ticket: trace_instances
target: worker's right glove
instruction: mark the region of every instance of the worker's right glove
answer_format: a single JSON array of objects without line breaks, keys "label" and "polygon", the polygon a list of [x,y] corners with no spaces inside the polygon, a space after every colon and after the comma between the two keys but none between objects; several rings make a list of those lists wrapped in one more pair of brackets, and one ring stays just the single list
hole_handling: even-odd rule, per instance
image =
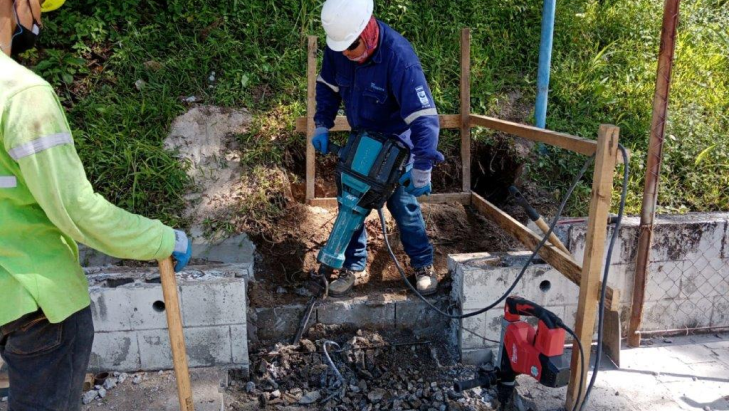
[{"label": "worker's right glove", "polygon": [[432,169],[424,170],[413,168],[406,171],[406,173],[400,178],[400,183],[404,188],[406,192],[416,197],[419,197],[423,195],[428,195],[432,192],[431,179],[431,173]]},{"label": "worker's right glove", "polygon": [[312,140],[312,144],[317,151],[323,154],[327,154],[329,146],[329,130],[325,127],[317,127],[315,130],[313,139]]},{"label": "worker's right glove", "polygon": [[188,264],[191,258],[192,252],[192,243],[184,232],[178,230],[174,230],[175,236],[175,247],[172,256],[176,262],[174,269],[176,273],[184,269]]}]

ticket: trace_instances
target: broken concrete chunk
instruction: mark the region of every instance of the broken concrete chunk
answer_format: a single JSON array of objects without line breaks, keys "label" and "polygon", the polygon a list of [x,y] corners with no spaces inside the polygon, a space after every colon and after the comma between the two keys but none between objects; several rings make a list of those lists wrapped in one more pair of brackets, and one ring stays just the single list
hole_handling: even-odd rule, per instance
[{"label": "broken concrete chunk", "polygon": [[245,391],[248,393],[252,393],[255,391],[256,387],[255,383],[252,381],[250,381],[246,383],[245,387]]},{"label": "broken concrete chunk", "polygon": [[116,380],[117,382],[116,378],[109,378],[104,382],[103,387],[104,389],[108,391],[116,387],[117,383]]},{"label": "broken concrete chunk", "polygon": [[377,403],[382,400],[387,392],[384,389],[380,388],[376,388],[368,393],[367,396],[371,403]]},{"label": "broken concrete chunk", "polygon": [[95,390],[91,390],[83,394],[82,399],[83,404],[85,404],[85,405],[90,403],[98,397],[98,392]]},{"label": "broken concrete chunk", "polygon": [[311,391],[313,392],[309,392],[305,395],[299,400],[299,404],[306,405],[312,404],[316,402],[321,398],[321,394],[320,391]]},{"label": "broken concrete chunk", "polygon": [[142,381],[142,379],[140,375],[135,375],[133,378],[132,383],[136,385],[136,384],[140,384]]},{"label": "broken concrete chunk", "polygon": [[101,388],[99,388],[97,392],[98,392],[98,396],[103,399],[106,396],[107,392],[102,386]]}]

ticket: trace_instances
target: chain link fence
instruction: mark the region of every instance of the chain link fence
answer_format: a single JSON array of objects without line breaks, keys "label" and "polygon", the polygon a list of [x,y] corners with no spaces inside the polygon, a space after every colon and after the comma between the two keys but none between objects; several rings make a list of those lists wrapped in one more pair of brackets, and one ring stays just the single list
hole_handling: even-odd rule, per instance
[{"label": "chain link fence", "polygon": [[715,213],[709,214],[662,217],[657,217],[647,275],[645,299],[640,334],[675,333],[729,329],[729,260],[726,249],[729,245],[727,234],[727,224],[729,214]]}]

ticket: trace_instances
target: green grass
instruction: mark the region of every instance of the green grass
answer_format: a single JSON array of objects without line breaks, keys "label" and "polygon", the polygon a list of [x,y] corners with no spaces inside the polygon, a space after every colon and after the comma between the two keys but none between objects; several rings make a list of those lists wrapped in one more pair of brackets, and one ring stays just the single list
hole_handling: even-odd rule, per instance
[{"label": "green grass", "polygon": [[[161,146],[172,120],[188,108],[183,98],[194,95],[204,104],[249,108],[256,118],[251,132],[240,139],[246,149],[242,161],[251,168],[301,161],[305,138],[293,132],[295,118],[305,113],[306,34],[324,35],[318,23],[321,1],[301,0],[262,1],[140,0],[74,0],[46,18],[41,51],[30,53],[26,61],[54,84],[65,105],[90,179],[101,193],[122,207],[181,225],[182,193],[188,182],[183,169]],[[639,211],[653,93],[662,9],[661,2],[645,0],[588,1],[565,0],[558,3],[548,124],[549,128],[594,138],[600,122],[620,125],[622,141],[633,153],[628,210]],[[459,40],[461,27],[472,27],[472,111],[497,115],[508,93],[519,92],[528,106],[534,101],[541,9],[541,0],[475,1],[389,0],[376,2],[376,14],[412,41],[421,59],[441,113],[456,113],[459,106]],[[665,154],[659,202],[664,211],[729,210],[729,154],[728,139],[729,123],[729,3],[725,0],[684,0],[682,7],[667,136]],[[530,177],[556,193],[562,191],[582,162],[581,157],[556,151],[529,164]],[[570,214],[584,214],[590,179],[587,175],[570,206]],[[449,156],[458,156],[458,134],[443,133],[441,147]],[[489,133],[476,131],[475,138],[486,139]],[[134,85],[139,79],[146,83],[140,91]],[[211,84],[207,79],[214,70],[217,80]]]}]

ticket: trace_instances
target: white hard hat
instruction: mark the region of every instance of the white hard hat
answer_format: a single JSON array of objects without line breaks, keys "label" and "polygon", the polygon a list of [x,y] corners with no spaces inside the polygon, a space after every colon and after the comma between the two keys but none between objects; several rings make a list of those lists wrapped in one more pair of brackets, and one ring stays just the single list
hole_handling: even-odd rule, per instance
[{"label": "white hard hat", "polygon": [[365,29],[373,13],[373,0],[327,0],[322,7],[321,18],[322,24],[327,35],[326,39],[328,47],[333,50],[339,52],[343,51],[353,44],[358,37]]}]

